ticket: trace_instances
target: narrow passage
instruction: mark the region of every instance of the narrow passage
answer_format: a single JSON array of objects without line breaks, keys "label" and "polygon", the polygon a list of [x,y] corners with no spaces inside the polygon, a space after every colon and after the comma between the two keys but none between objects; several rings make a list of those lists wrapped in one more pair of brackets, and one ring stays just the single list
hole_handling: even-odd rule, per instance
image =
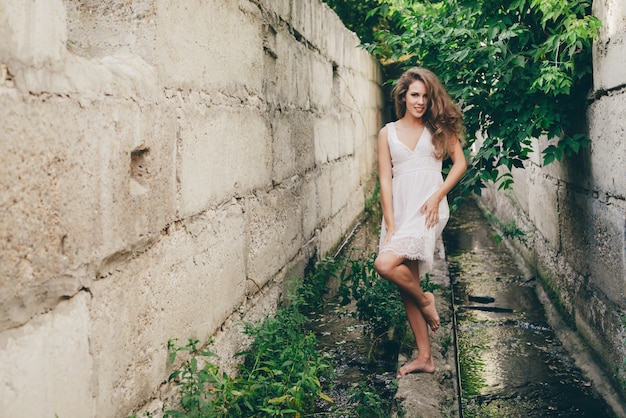
[{"label": "narrow passage", "polygon": [[506,246],[494,239],[495,232],[473,201],[468,200],[459,211],[454,213],[444,233],[444,240],[449,261],[454,298],[459,354],[462,399],[461,406],[463,417],[599,417],[614,417],[608,405],[596,392],[591,381],[580,370],[548,324],[544,309],[535,291],[536,279],[522,273]]}]

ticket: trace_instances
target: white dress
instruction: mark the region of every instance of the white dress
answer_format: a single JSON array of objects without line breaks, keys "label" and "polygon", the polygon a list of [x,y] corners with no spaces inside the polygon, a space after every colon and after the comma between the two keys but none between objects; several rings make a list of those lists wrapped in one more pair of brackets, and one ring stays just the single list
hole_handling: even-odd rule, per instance
[{"label": "white dress", "polygon": [[419,213],[422,206],[427,200],[443,183],[442,168],[442,161],[434,157],[434,147],[431,140],[431,133],[425,128],[413,152],[403,143],[398,138],[394,121],[387,124],[387,139],[391,155],[392,169],[392,206],[396,232],[387,246],[383,246],[386,233],[384,218],[382,224],[379,251],[391,251],[399,257],[411,260],[419,260],[420,276],[428,272],[432,266],[437,239],[445,226],[449,218],[449,208],[446,196],[439,204],[439,223],[433,228],[427,229],[425,224],[426,216]]}]

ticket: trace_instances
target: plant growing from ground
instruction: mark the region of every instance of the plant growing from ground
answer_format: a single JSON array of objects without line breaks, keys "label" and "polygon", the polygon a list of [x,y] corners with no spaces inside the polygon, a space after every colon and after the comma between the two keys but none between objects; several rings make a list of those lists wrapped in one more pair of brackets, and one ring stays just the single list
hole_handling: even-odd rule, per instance
[{"label": "plant growing from ground", "polygon": [[486,211],[485,216],[489,222],[497,228],[502,231],[502,235],[494,232],[493,238],[496,243],[501,243],[505,238],[516,239],[521,243],[525,245],[527,244],[527,233],[522,229],[518,227],[515,218],[505,223],[496,217],[492,212]]},{"label": "plant growing from ground", "polygon": [[360,382],[350,389],[350,400],[355,407],[354,411],[359,418],[382,418],[388,415],[389,411],[384,408],[385,403],[378,393],[373,390],[364,382]]},{"label": "plant growing from ground", "polygon": [[503,233],[503,237],[498,236],[497,242],[501,242],[503,238],[517,239],[519,241],[523,244],[527,245],[526,232],[518,227],[515,220],[510,221],[505,223],[500,223],[499,225]]},{"label": "plant growing from ground", "polygon": [[267,317],[258,324],[245,324],[245,333],[254,339],[249,350],[238,354],[246,357],[239,369],[239,375],[232,377],[221,371],[218,366],[208,361],[216,355],[206,345],[201,347],[198,340],[190,339],[185,346],[176,346],[175,340],[169,341],[170,361],[174,362],[179,352],[188,351],[193,357],[170,375],[169,380],[175,382],[181,396],[180,409],[170,409],[165,412],[165,418],[258,417],[298,417],[313,410],[315,399],[332,400],[322,392],[322,380],[327,379],[332,375],[332,370],[326,359],[316,349],[317,339],[312,333],[305,330],[306,317],[299,311],[305,301],[301,295],[292,294],[285,305],[279,307],[273,317]]},{"label": "plant growing from ground", "polygon": [[301,300],[300,305],[300,311],[305,314],[309,314],[322,308],[328,288],[329,281],[334,277],[338,277],[339,273],[343,266],[344,261],[342,257],[333,258],[327,257],[319,261],[315,261],[315,257],[312,257],[305,269],[304,276],[297,291]]}]

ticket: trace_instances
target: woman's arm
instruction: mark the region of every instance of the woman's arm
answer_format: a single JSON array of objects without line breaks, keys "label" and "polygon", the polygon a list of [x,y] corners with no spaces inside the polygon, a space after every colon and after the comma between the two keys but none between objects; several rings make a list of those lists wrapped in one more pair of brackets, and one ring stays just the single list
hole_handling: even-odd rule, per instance
[{"label": "woman's arm", "polygon": [[386,126],[379,131],[378,138],[378,163],[380,187],[381,205],[385,226],[387,233],[385,238],[384,245],[388,243],[395,231],[392,202],[392,170],[391,157],[387,137],[388,134]]},{"label": "woman's arm", "polygon": [[420,214],[426,214],[426,224],[427,228],[433,228],[439,221],[438,213],[439,203],[452,189],[459,181],[467,169],[466,160],[459,140],[457,140],[449,151],[449,155],[453,163],[453,164],[445,180],[441,186],[425,203],[420,210]]}]

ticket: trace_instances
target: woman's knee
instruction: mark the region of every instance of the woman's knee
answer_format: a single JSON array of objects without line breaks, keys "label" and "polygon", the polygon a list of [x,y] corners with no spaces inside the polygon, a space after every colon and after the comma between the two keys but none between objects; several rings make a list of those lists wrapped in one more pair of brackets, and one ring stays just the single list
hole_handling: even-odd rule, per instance
[{"label": "woman's knee", "polygon": [[375,260],[374,265],[374,266],[376,270],[381,276],[386,277],[391,272],[392,268],[392,264],[388,259],[388,258],[383,255],[379,254]]}]

